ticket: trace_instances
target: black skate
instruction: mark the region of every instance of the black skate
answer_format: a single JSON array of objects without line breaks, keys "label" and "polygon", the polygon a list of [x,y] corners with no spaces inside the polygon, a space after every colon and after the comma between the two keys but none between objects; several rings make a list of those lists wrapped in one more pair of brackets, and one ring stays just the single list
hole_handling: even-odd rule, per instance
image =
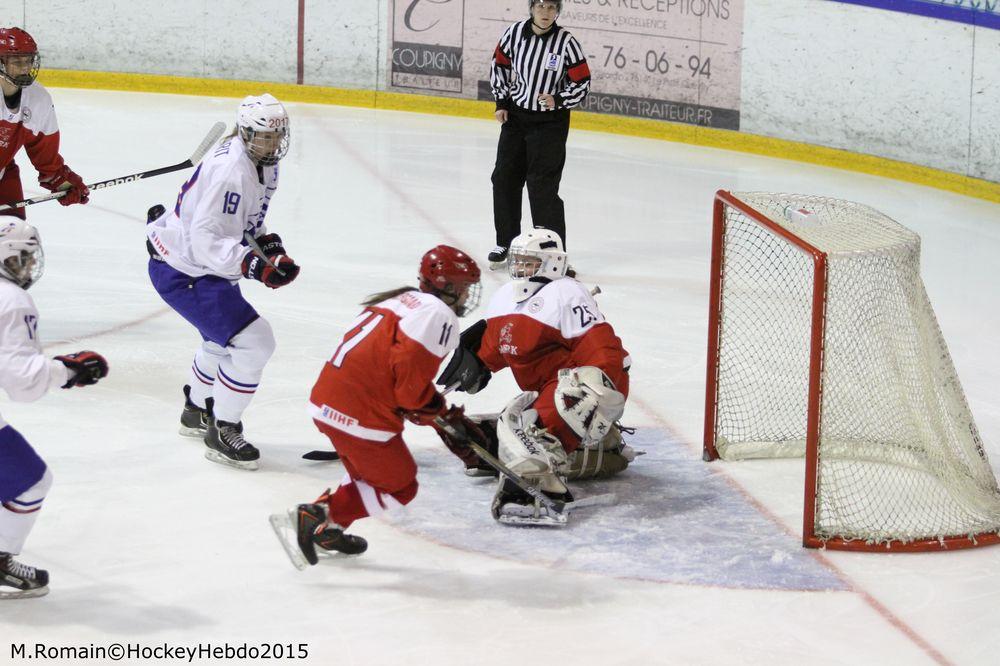
[{"label": "black skate", "polygon": [[345,534],[340,528],[334,527],[328,527],[315,534],[313,540],[316,545],[326,551],[333,551],[342,553],[346,555],[358,555],[364,553],[367,549],[367,542],[364,538],[354,535]]},{"label": "black skate", "polygon": [[204,438],[207,433],[209,424],[209,413],[207,409],[198,407],[190,399],[190,392],[191,388],[188,384],[183,387],[185,397],[185,404],[181,416],[179,434],[190,437]]},{"label": "black skate", "polygon": [[39,597],[47,594],[49,577],[47,571],[24,565],[14,560],[12,554],[0,552],[0,599],[13,599]]},{"label": "black skate", "polygon": [[209,425],[203,440],[207,447],[205,457],[214,462],[245,470],[258,470],[260,453],[255,447],[244,439],[242,423],[233,423],[216,420],[212,412],[213,400],[210,398],[206,400],[209,414]]},{"label": "black skate", "polygon": [[488,255],[488,262],[489,260],[491,270],[500,270],[506,267],[508,253],[508,248],[500,245],[497,245]]},{"label": "black skate", "polygon": [[[317,545],[326,551],[334,551],[350,555],[360,554],[367,549],[367,543],[363,538],[344,534],[340,527],[328,526],[317,532],[327,521],[326,507],[321,504],[302,504],[284,514],[272,514],[269,519],[274,531],[291,562],[298,570],[303,570],[309,565],[315,565],[320,557],[315,550]],[[293,533],[295,541],[291,541]]]}]

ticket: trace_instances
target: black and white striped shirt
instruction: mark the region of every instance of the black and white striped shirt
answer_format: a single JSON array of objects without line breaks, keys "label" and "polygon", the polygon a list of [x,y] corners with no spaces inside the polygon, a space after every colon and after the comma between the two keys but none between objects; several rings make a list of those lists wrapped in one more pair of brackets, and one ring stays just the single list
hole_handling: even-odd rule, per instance
[{"label": "black and white striped shirt", "polygon": [[591,78],[585,55],[578,41],[567,31],[556,24],[546,33],[540,36],[533,33],[530,19],[511,24],[504,33],[495,50],[491,65],[490,77],[491,87],[498,109],[510,109],[513,105],[530,111],[544,111],[537,100],[540,94],[552,94],[556,101],[556,108],[570,109],[579,105],[589,92]]}]

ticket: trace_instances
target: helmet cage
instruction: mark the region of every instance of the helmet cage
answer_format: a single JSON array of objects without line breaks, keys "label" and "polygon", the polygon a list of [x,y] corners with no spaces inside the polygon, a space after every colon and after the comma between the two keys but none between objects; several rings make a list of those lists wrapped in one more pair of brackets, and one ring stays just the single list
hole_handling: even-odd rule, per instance
[{"label": "helmet cage", "polygon": [[283,105],[271,95],[266,93],[260,96],[248,96],[241,102],[237,115],[237,127],[238,133],[245,146],[247,155],[258,165],[273,166],[288,154],[290,140],[289,119]]},{"label": "helmet cage", "polygon": [[[40,67],[40,55],[36,52],[32,53],[0,53],[0,78],[19,88],[23,88],[31,85],[35,80],[38,74]],[[23,58],[26,57],[31,57],[31,67],[27,73],[12,75],[9,71],[9,67],[8,60],[12,58]]]},{"label": "helmet cage", "polygon": [[0,276],[16,284],[26,290],[40,279],[44,271],[44,256],[39,235],[36,229],[25,222],[19,220],[0,228]]}]

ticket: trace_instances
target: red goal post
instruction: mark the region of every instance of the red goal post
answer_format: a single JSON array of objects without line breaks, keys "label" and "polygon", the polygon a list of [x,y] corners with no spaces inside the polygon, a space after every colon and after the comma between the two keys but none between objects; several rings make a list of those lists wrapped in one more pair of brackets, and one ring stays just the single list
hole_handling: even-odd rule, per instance
[{"label": "red goal post", "polygon": [[891,552],[963,549],[1000,542],[1000,493],[919,275],[919,237],[874,209],[850,202],[811,196],[718,191],[714,201],[704,445],[704,460],[802,456],[806,459],[802,545],[846,550]]}]

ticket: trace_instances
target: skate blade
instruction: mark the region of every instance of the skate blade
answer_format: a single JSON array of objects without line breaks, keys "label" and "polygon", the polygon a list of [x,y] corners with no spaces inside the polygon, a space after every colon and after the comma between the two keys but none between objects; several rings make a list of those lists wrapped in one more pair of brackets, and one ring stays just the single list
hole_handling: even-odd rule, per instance
[{"label": "skate blade", "polygon": [[497,477],[497,472],[492,469],[466,468],[465,472],[465,476],[475,478],[484,477]]},{"label": "skate blade", "polygon": [[[269,516],[269,521],[275,534],[292,564],[298,571],[303,571],[307,568],[308,564],[298,547],[296,530],[293,526],[293,517],[294,511],[290,511],[284,514],[273,514]],[[291,541],[288,539],[291,535]]]},{"label": "skate blade", "polygon": [[512,526],[541,527],[555,527],[559,528],[567,526],[568,522],[568,513],[563,513],[533,516],[535,515],[522,515],[501,513],[497,519],[499,523]]},{"label": "skate blade", "polygon": [[42,587],[25,590],[20,590],[4,591],[0,587],[0,600],[8,600],[34,598],[41,597],[47,595],[49,591],[48,585]]},{"label": "skate blade", "polygon": [[207,429],[194,428],[181,425],[178,431],[180,435],[188,437],[203,439],[207,433]]},{"label": "skate blade", "polygon": [[245,461],[236,461],[228,458],[213,449],[206,449],[205,454],[205,458],[211,461],[237,469],[248,471],[259,470],[259,460]]}]

